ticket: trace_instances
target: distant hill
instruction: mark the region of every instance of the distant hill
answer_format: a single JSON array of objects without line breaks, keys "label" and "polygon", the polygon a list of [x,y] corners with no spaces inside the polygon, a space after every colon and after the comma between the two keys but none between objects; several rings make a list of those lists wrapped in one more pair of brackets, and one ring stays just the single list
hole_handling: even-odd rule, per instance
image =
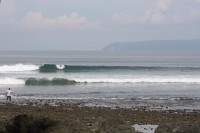
[{"label": "distant hill", "polygon": [[113,43],[103,48],[103,50],[108,51],[200,51],[200,39],[196,39],[194,40],[152,40],[148,41],[130,42],[119,42]]}]

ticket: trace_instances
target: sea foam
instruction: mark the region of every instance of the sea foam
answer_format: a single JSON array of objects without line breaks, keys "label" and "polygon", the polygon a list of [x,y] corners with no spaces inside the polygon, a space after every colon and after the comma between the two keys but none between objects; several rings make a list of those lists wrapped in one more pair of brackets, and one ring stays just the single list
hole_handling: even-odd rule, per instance
[{"label": "sea foam", "polygon": [[28,65],[20,64],[17,64],[13,65],[6,65],[0,66],[0,71],[1,73],[12,72],[16,72],[31,71],[38,70],[39,68],[39,66],[35,65]]},{"label": "sea foam", "polygon": [[75,79],[76,82],[80,82],[93,83],[200,83],[200,77],[192,77],[194,78],[190,77],[145,77],[143,78],[140,77],[136,78],[129,79],[123,78],[124,79],[119,78],[104,78],[100,79],[102,78],[84,79]]},{"label": "sea foam", "polygon": [[3,85],[16,85],[25,84],[25,81],[21,79],[19,79],[4,77],[6,78],[0,78],[0,84]]}]

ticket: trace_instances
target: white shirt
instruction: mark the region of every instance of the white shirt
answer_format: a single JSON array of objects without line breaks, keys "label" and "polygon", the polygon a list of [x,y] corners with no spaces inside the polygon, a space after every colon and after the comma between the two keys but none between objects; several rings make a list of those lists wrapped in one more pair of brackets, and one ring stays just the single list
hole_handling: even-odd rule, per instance
[{"label": "white shirt", "polygon": [[6,94],[7,92],[6,96],[12,96],[12,94],[13,94],[11,90],[7,90]]}]

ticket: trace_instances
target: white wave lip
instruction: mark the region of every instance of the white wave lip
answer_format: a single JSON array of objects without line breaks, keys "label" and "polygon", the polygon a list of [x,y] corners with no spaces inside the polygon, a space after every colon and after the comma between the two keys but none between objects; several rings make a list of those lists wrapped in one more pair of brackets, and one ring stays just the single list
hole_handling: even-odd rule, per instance
[{"label": "white wave lip", "polygon": [[56,65],[57,68],[61,70],[65,68],[65,65]]},{"label": "white wave lip", "polygon": [[20,79],[10,78],[4,77],[6,78],[1,78],[0,80],[0,84],[3,85],[20,85],[25,84],[25,81]]},{"label": "white wave lip", "polygon": [[38,70],[39,68],[39,66],[35,65],[27,65],[21,64],[17,64],[15,65],[6,65],[0,66],[0,72],[3,72],[1,73],[6,72],[16,72],[31,71]]}]

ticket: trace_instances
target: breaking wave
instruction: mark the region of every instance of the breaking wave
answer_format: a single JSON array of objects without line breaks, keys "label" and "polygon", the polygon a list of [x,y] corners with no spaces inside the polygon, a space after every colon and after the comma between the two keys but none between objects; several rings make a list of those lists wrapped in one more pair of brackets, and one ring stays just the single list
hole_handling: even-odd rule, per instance
[{"label": "breaking wave", "polygon": [[39,68],[39,66],[37,65],[28,65],[20,64],[17,64],[13,65],[6,65],[0,66],[0,71],[1,73],[12,72],[16,72],[31,71],[38,70]]},{"label": "breaking wave", "polygon": [[4,65],[0,66],[0,73],[15,72],[20,72],[33,71],[37,71],[45,73],[52,72],[61,72],[59,71],[66,72],[91,72],[106,71],[125,70],[130,70],[135,71],[133,70],[140,71],[165,71],[169,70],[186,71],[199,71],[200,69],[199,67],[170,67],[152,66],[97,66],[71,65],[53,64],[34,65],[30,64],[31,65],[23,64],[16,64],[14,65]]},{"label": "breaking wave", "polygon": [[149,71],[164,70],[170,70],[187,71],[189,70],[196,71],[200,70],[200,68],[196,67],[169,67],[151,66],[91,66],[73,65],[64,65],[48,64],[44,64],[39,67],[39,71],[42,72],[55,72],[59,71],[70,72],[80,72],[97,71],[103,71],[120,70],[134,70]]},{"label": "breaking wave", "polygon": [[25,81],[25,85],[39,86],[54,85],[72,85],[77,83],[76,81],[72,80],[65,79],[61,78],[55,78],[51,80],[45,78],[39,79],[34,78],[30,78]]},{"label": "breaking wave", "polygon": [[0,85],[23,85],[25,83],[24,80],[20,79],[11,78],[5,77],[6,78],[1,78],[0,81]]}]

